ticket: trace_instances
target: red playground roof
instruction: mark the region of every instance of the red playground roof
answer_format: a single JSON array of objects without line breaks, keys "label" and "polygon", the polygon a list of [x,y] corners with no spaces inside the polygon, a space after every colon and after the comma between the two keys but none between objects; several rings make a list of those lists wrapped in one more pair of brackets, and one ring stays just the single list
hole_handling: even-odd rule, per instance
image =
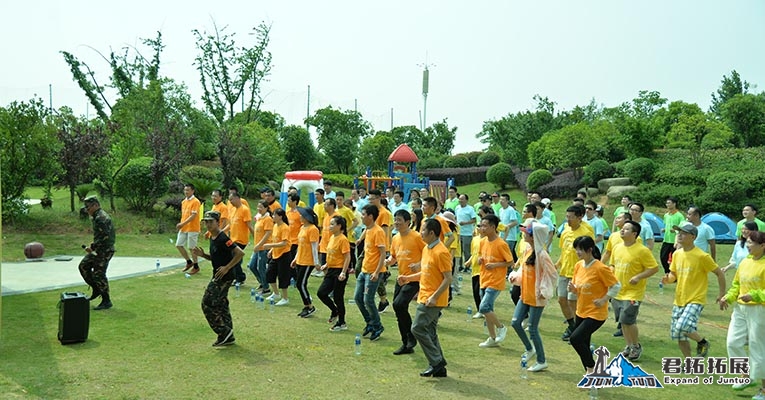
[{"label": "red playground roof", "polygon": [[417,156],[411,148],[406,144],[401,144],[389,155],[388,161],[400,162],[405,163],[418,162],[419,160]]}]

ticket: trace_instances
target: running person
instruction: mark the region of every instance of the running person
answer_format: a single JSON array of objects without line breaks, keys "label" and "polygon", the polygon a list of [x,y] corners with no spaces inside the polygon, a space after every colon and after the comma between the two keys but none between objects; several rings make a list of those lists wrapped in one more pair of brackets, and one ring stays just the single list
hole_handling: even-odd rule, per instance
[{"label": "running person", "polygon": [[297,269],[297,278],[296,285],[304,305],[304,307],[298,315],[299,317],[306,318],[313,314],[316,310],[312,303],[312,300],[309,292],[307,286],[311,271],[316,267],[320,266],[318,251],[319,241],[319,232],[317,216],[310,208],[299,208],[302,226],[298,238],[298,245],[296,257],[291,263],[291,267]]},{"label": "running person", "polygon": [[333,324],[329,331],[338,331],[347,330],[344,294],[347,283],[347,273],[351,259],[350,250],[350,244],[347,238],[347,231],[346,220],[341,215],[335,215],[330,218],[328,232],[331,236],[326,247],[326,263],[319,268],[326,273],[317,292],[319,299],[330,309],[331,313],[328,323]]}]

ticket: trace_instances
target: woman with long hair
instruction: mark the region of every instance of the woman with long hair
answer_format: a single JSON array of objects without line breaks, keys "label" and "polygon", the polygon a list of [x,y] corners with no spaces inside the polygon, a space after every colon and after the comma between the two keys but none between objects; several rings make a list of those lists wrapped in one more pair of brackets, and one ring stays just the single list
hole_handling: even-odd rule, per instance
[{"label": "woman with long hair", "polygon": [[319,259],[318,251],[319,241],[319,232],[318,217],[312,209],[306,208],[299,208],[302,226],[298,236],[298,245],[295,259],[291,263],[291,267],[297,269],[297,273],[296,286],[304,304],[304,308],[298,315],[299,317],[306,318],[313,314],[316,310],[312,303],[311,297],[307,287],[308,280],[313,269],[321,265]]},{"label": "woman with long hair", "polygon": [[268,204],[265,200],[260,200],[257,205],[258,215],[255,217],[256,221],[254,227],[254,240],[253,255],[248,265],[248,267],[256,277],[260,285],[259,290],[262,294],[266,295],[271,293],[266,276],[267,264],[267,251],[263,246],[270,241],[273,229],[273,220],[269,209]]},{"label": "woman with long hair", "polygon": [[[266,300],[278,300],[275,305],[282,306],[289,304],[288,295],[288,289],[290,282],[290,242],[289,238],[290,234],[289,221],[287,214],[284,209],[278,208],[273,212],[272,219],[274,225],[270,243],[268,243],[263,246],[267,253],[269,260],[267,271],[267,280],[273,293]],[[277,294],[277,288],[281,293],[281,295]],[[278,288],[277,285],[277,277],[278,279]]]},{"label": "woman with long hair", "polygon": [[746,244],[751,232],[759,230],[756,223],[747,221],[743,225],[741,231],[741,235],[735,245],[728,265],[721,269],[725,272],[730,269],[737,269],[742,261],[749,256],[748,246]]},{"label": "woman with long hair", "polygon": [[[520,271],[511,274],[511,279],[521,285],[521,297],[516,307],[511,324],[524,345],[526,350],[524,354],[529,361],[536,353],[536,363],[528,368],[528,371],[537,372],[546,369],[547,365],[542,341],[538,328],[542,313],[549,299],[553,298],[557,280],[557,272],[545,246],[549,231],[547,226],[532,219],[527,219],[521,229],[525,241],[528,245],[523,257]],[[528,328],[531,340],[530,342],[521,323],[528,314],[529,319]]]},{"label": "woman with long hair", "polygon": [[424,215],[421,209],[412,209],[411,214],[412,214],[412,218],[411,229],[419,233],[421,229],[421,225],[424,218]]},{"label": "woman with long hair", "polygon": [[[347,283],[347,273],[351,259],[350,250],[350,244],[347,238],[347,221],[341,215],[336,215],[330,218],[329,227],[329,232],[331,236],[327,244],[326,263],[318,268],[326,273],[317,292],[319,299],[330,309],[331,313],[328,323],[335,324],[329,329],[333,332],[347,330],[345,318],[346,314],[344,296]],[[330,299],[330,293],[334,296]]]},{"label": "woman with long hair", "polygon": [[574,239],[573,246],[580,261],[575,265],[572,279],[568,286],[568,291],[576,293],[578,297],[575,323],[573,332],[570,336],[570,343],[578,354],[587,374],[593,373],[595,363],[590,347],[592,334],[600,328],[608,317],[608,301],[619,292],[621,285],[609,267],[599,261],[601,254],[595,244],[594,239],[588,236],[581,236]]}]

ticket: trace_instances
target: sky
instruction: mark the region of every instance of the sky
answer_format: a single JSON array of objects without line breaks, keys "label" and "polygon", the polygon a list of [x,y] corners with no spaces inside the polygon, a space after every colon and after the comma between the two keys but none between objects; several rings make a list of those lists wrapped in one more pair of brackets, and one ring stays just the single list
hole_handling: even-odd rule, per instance
[{"label": "sky", "polygon": [[484,122],[536,107],[533,95],[546,96],[564,111],[594,101],[608,107],[634,99],[640,90],[658,90],[666,99],[696,103],[706,110],[723,76],[735,70],[759,92],[765,89],[765,2],[757,0],[717,1],[615,1],[523,1],[497,0],[475,1],[214,1],[47,1],[4,2],[0,7],[0,55],[0,106],[40,96],[55,107],[69,106],[78,114],[93,116],[93,109],[75,83],[59,51],[68,51],[90,65],[102,82],[108,82],[109,67],[99,54],[134,46],[149,54],[140,41],[162,32],[165,46],[160,73],[186,85],[197,107],[202,108],[200,78],[193,64],[197,51],[192,29],[212,31],[213,21],[236,35],[237,44],[252,46],[256,38],[247,34],[261,21],[271,25],[272,74],[263,87],[263,109],[279,113],[291,124],[304,125],[310,84],[310,112],[330,105],[342,109],[356,109],[379,131],[405,125],[420,126],[423,111],[422,70],[427,63],[430,72],[426,125],[445,119],[458,131],[453,153],[484,149],[477,137]]}]

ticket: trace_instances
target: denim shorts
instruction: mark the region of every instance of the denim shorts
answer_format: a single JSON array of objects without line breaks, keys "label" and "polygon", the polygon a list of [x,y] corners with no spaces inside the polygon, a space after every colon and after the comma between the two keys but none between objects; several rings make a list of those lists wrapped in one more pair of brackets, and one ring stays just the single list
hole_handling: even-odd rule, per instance
[{"label": "denim shorts", "polygon": [[483,314],[489,313],[494,311],[494,305],[495,301],[499,295],[502,291],[490,288],[481,289],[481,301],[479,307],[479,311]]}]

